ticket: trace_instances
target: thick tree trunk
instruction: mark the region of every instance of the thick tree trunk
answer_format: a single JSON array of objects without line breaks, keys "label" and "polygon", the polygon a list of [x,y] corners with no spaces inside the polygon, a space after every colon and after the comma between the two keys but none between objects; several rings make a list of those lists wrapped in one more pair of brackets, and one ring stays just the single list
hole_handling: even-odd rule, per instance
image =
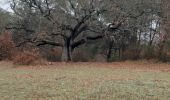
[{"label": "thick tree trunk", "polygon": [[61,58],[63,62],[67,62],[72,61],[71,53],[72,55],[72,53],[70,41],[65,41],[65,43],[63,47],[62,54],[62,58]]}]

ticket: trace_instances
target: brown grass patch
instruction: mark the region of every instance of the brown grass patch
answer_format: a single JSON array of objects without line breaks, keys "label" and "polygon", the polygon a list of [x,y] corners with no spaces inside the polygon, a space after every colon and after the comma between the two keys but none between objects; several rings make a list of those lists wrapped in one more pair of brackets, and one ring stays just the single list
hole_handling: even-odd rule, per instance
[{"label": "brown grass patch", "polygon": [[[102,63],[98,62],[80,62],[74,63],[70,62],[72,63],[56,62],[47,62],[46,64],[42,65],[15,65],[15,68],[19,69],[23,69],[27,70],[32,69],[48,69],[55,68],[53,69],[60,68],[74,68],[79,67],[96,68],[108,68],[112,70],[117,69],[132,69],[140,71],[155,71],[170,72],[170,64],[168,63],[153,62],[141,61],[127,61],[123,62],[118,62],[108,63],[100,62]],[[0,62],[0,66],[12,66],[11,62]]]}]

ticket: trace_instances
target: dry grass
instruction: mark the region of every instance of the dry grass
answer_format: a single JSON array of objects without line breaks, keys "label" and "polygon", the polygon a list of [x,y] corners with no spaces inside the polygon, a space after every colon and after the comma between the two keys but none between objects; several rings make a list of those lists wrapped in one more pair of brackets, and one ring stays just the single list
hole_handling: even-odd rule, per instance
[{"label": "dry grass", "polygon": [[104,63],[49,63],[43,66],[15,66],[10,63],[2,62],[0,64],[0,100],[60,100],[169,100],[170,96],[170,64],[141,61],[139,62],[126,61],[128,62]]}]

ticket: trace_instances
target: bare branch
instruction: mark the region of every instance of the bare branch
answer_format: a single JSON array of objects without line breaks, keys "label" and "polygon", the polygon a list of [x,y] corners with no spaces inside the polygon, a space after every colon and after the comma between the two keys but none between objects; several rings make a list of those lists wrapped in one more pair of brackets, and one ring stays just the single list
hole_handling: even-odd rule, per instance
[{"label": "bare branch", "polygon": [[26,30],[24,31],[29,32],[34,33],[35,31],[36,30],[27,29],[24,25],[20,24],[9,24],[4,28],[7,30],[13,30],[11,29],[18,30]]},{"label": "bare branch", "polygon": [[73,50],[81,45],[85,44],[87,41],[92,40],[96,40],[101,39],[105,36],[103,35],[98,35],[96,36],[89,36],[80,40],[75,42],[72,44],[72,48]]}]

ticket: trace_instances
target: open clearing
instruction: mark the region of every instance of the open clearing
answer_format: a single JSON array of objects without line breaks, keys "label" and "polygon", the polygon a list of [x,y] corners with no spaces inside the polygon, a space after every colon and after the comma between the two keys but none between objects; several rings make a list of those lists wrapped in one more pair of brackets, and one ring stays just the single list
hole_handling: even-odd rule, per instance
[{"label": "open clearing", "polygon": [[170,64],[155,63],[139,62],[130,62],[100,63],[54,63],[49,65],[43,66],[15,66],[9,63],[4,62],[0,62],[0,100],[170,100]]}]

